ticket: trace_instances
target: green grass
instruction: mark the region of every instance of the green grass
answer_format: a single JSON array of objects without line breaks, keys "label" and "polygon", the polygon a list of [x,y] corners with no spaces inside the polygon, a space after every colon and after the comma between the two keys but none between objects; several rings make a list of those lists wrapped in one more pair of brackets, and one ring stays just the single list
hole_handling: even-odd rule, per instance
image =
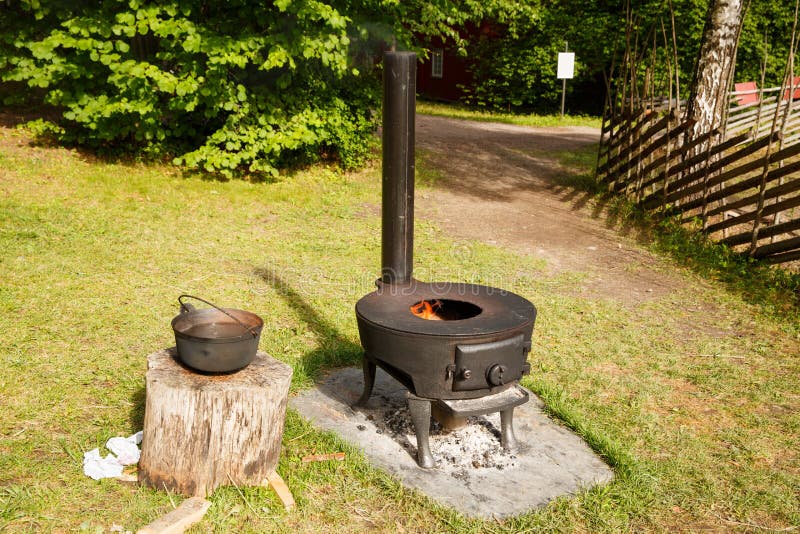
[{"label": "green grass", "polygon": [[487,122],[495,122],[534,127],[583,126],[601,128],[601,118],[581,115],[567,115],[563,116],[555,115],[522,114],[504,113],[472,110],[458,105],[419,101],[416,108],[418,113],[451,118]]},{"label": "green grass", "polygon": [[[349,175],[322,166],[280,177],[275,183],[221,182],[181,176],[173,167],[97,162],[65,149],[30,147],[25,132],[0,128],[0,438],[0,532],[107,531],[115,523],[131,531],[170,510],[181,498],[161,491],[83,477],[80,465],[83,452],[141,428],[146,355],[173,343],[169,321],[177,312],[177,295],[186,292],[259,313],[266,321],[260,348],[294,367],[293,392],[309,387],[324,370],[356,363],[361,356],[352,305],[371,288],[380,266],[379,169]],[[576,296],[574,281],[585,273],[548,274],[541,260],[478,242],[453,240],[428,221],[416,221],[415,264],[419,279],[447,279],[501,285],[532,300],[539,309],[532,356],[533,374],[524,382],[543,399],[551,413],[579,434],[614,467],[616,478],[611,484],[559,499],[546,508],[504,521],[474,521],[435,504],[370,466],[361,454],[331,434],[316,430],[294,412],[288,413],[280,469],[299,505],[287,514],[270,491],[262,488],[219,488],[210,498],[213,507],[194,531],[289,532],[507,532],[542,531],[587,532],[781,529],[799,525],[800,341],[784,317],[771,315],[736,293],[676,266],[681,286],[659,298],[632,308],[613,300]],[[346,451],[345,462],[302,464],[304,454]]]}]

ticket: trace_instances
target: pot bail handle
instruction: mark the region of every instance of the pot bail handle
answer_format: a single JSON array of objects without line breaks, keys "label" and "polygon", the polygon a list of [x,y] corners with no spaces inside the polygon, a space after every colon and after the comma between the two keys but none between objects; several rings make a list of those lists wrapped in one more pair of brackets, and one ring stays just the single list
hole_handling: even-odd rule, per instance
[{"label": "pot bail handle", "polygon": [[195,311],[195,309],[191,304],[185,303],[181,300],[184,298],[191,298],[202,302],[209,305],[236,321],[244,330],[248,332],[255,338],[258,334],[253,331],[252,327],[249,327],[233,315],[213,303],[199,297],[187,294],[183,294],[178,297],[181,313]]}]

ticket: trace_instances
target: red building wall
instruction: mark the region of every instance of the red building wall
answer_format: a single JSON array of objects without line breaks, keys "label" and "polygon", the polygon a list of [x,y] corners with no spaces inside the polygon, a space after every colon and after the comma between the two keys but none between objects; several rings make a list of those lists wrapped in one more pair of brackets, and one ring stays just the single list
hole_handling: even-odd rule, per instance
[{"label": "red building wall", "polygon": [[468,86],[472,83],[472,77],[466,70],[466,64],[463,58],[459,57],[455,52],[445,47],[432,46],[430,50],[438,50],[442,51],[441,78],[432,76],[432,64],[433,54],[426,60],[419,60],[417,71],[417,91],[420,96],[433,100],[448,101],[456,101],[462,96],[463,92],[459,85]]}]

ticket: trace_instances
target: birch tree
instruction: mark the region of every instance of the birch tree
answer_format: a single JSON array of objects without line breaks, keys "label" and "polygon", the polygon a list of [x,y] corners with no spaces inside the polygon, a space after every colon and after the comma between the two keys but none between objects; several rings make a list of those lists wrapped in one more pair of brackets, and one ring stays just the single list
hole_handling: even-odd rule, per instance
[{"label": "birch tree", "polygon": [[735,64],[736,52],[744,14],[746,0],[711,0],[693,78],[691,93],[687,109],[687,119],[694,122],[688,134],[691,138],[695,138],[722,125],[725,119],[728,107],[728,91]]}]

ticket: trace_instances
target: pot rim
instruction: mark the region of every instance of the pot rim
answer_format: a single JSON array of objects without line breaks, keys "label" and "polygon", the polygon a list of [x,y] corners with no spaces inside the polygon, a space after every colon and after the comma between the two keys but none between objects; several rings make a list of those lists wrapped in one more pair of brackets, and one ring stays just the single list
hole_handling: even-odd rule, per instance
[{"label": "pot rim", "polygon": [[[232,313],[239,316],[238,318],[248,323],[255,323],[248,326],[249,330],[238,336],[218,337],[203,337],[190,335],[175,326],[181,320],[188,320],[194,317],[220,313],[216,310],[211,308],[180,313],[172,319],[171,326],[176,337],[180,337],[182,339],[206,343],[232,343],[254,339],[259,339],[264,325],[263,319],[255,313],[243,310],[230,308],[223,308],[224,312]],[[232,321],[225,321],[226,323],[237,324]],[[198,322],[191,325],[202,324]]]}]

